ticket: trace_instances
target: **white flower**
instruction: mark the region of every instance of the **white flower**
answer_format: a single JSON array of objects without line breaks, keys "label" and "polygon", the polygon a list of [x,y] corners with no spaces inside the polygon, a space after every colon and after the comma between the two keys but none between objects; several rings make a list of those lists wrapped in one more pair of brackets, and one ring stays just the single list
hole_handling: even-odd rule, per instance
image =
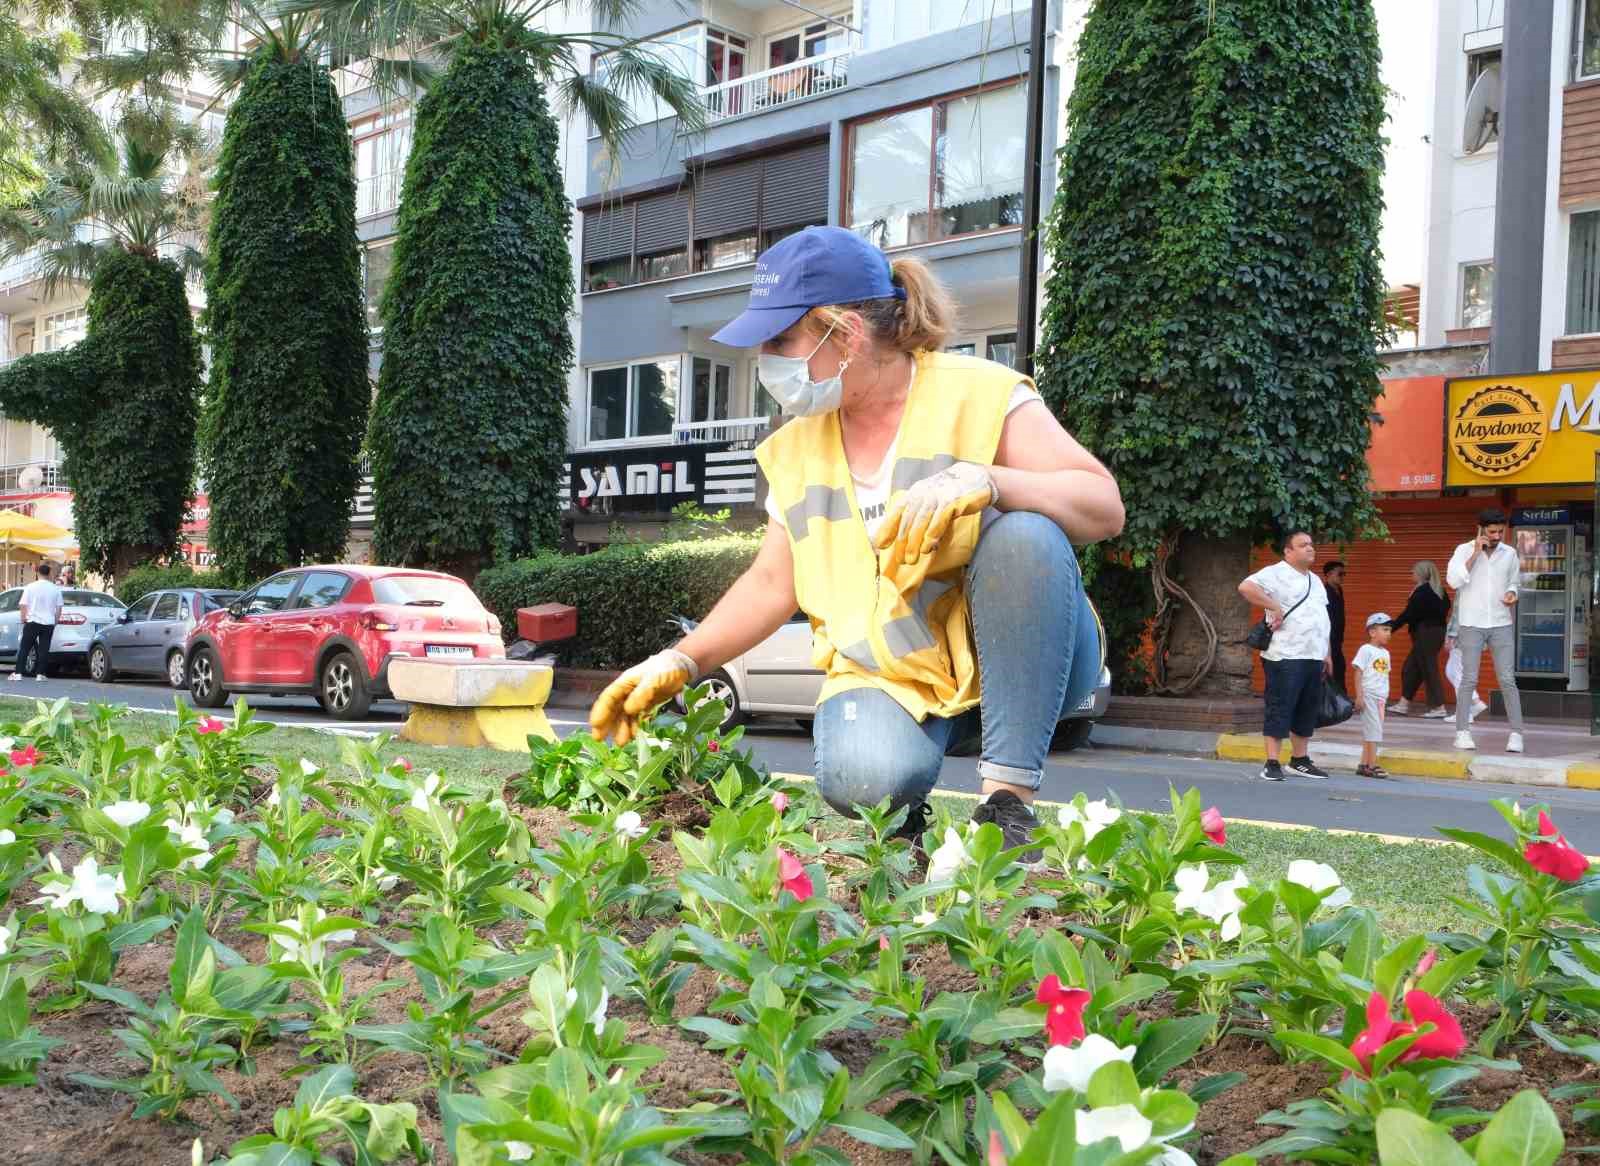
[{"label": "white flower", "polygon": [[1329,892],[1323,899],[1323,905],[1337,909],[1351,901],[1352,895],[1335,870],[1327,864],[1298,858],[1290,863],[1285,879],[1316,893]]},{"label": "white flower", "polygon": [[[270,945],[280,953],[279,958],[284,961],[299,961],[313,967],[319,967],[323,962],[328,944],[353,941],[356,937],[356,932],[349,930],[340,931],[307,941],[299,937],[303,935],[299,918],[294,915],[277,922],[279,926],[293,933],[296,939],[273,934],[270,940]],[[314,907],[310,910],[312,924],[319,923],[327,917],[324,909]]]},{"label": "white flower", "polygon": [[1207,865],[1202,863],[1197,865],[1187,865],[1180,868],[1173,877],[1179,890],[1174,902],[1175,908],[1180,911],[1200,911],[1207,898],[1206,892],[1209,876]]},{"label": "white flower", "polygon": [[411,807],[421,812],[427,812],[435,795],[440,789],[442,785],[442,778],[435,772],[427,776],[420,786],[414,788],[410,801]]},{"label": "white flower", "polygon": [[[180,845],[186,848],[198,850],[198,854],[192,855],[183,859],[179,866],[189,865],[197,869],[203,869],[212,857],[204,831],[199,825],[191,823],[182,825],[178,831]],[[171,830],[171,819],[167,827]]]},{"label": "white flower", "polygon": [[1248,879],[1242,872],[1208,890],[1205,886],[1210,876],[1206,864],[1182,867],[1173,877],[1179,889],[1173,904],[1178,910],[1191,911],[1221,925],[1221,937],[1225,942],[1237,938],[1243,929],[1238,915],[1244,904],[1237,891],[1248,885]]},{"label": "white flower", "polygon": [[146,802],[125,800],[108,804],[100,809],[103,814],[118,825],[127,828],[132,826],[145,819],[151,812],[151,806]]},{"label": "white flower", "polygon": [[617,836],[625,838],[639,838],[647,832],[640,815],[636,811],[628,810],[621,813],[616,817],[614,825]]},{"label": "white flower", "polygon": [[925,927],[930,926],[936,922],[938,917],[933,911],[924,911],[914,916],[912,922],[919,927]]},{"label": "white flower", "polygon": [[0,828],[0,845],[10,845],[16,843],[17,837],[13,831],[7,828]]},{"label": "white flower", "polygon": [[1122,1104],[1090,1110],[1078,1110],[1076,1126],[1076,1140],[1080,1146],[1088,1146],[1105,1139],[1115,1139],[1125,1154],[1140,1149],[1149,1143],[1154,1128],[1153,1123],[1131,1104]]},{"label": "white flower", "polygon": [[1134,1046],[1120,1047],[1098,1033],[1087,1035],[1077,1046],[1054,1045],[1048,1050],[1043,1060],[1044,1077],[1043,1084],[1046,1091],[1057,1092],[1068,1089],[1081,1093],[1086,1092],[1094,1073],[1105,1065],[1115,1061],[1131,1062],[1136,1052]]},{"label": "white flower", "polygon": [[203,1166],[205,1160],[202,1140],[198,1137],[194,1139],[191,1148],[191,1166]]},{"label": "white flower", "polygon": [[957,890],[956,895],[957,904],[964,905],[971,903],[971,896],[966,890]]},{"label": "white flower", "polygon": [[304,776],[314,776],[320,771],[320,767],[305,757],[300,760],[300,767]]},{"label": "white flower", "polygon": [[126,891],[123,876],[119,873],[114,877],[100,872],[95,858],[91,855],[80,861],[74,869],[67,901],[75,900],[82,903],[87,911],[96,914],[114,913],[118,908],[118,895]]},{"label": "white flower", "polygon": [[380,891],[388,892],[399,882],[399,876],[388,871],[380,865],[373,868],[370,873],[371,877]]},{"label": "white flower", "polygon": [[265,804],[271,807],[277,807],[281,805],[280,786],[275,782]]},{"label": "white flower", "polygon": [[941,882],[948,881],[962,868],[972,861],[958,832],[953,827],[946,827],[944,843],[936,849],[930,857],[927,875],[927,882]]},{"label": "white flower", "polygon": [[14,932],[7,926],[0,925],[0,955],[6,954],[10,949],[12,940],[15,936]]},{"label": "white flower", "polygon": [[15,738],[8,736],[0,737],[0,751],[10,751],[15,744]]},{"label": "white flower", "polygon": [[606,1013],[609,1000],[608,988],[602,986],[600,998],[597,1006],[590,1016],[588,1022],[593,1028],[597,1036],[602,1034],[606,1023]]},{"label": "white flower", "polygon": [[509,1161],[523,1161],[532,1159],[533,1148],[530,1144],[520,1141],[513,1140],[505,1142],[505,1152]]},{"label": "white flower", "polygon": [[1122,811],[1112,806],[1103,799],[1087,802],[1081,811],[1072,803],[1062,806],[1058,814],[1058,821],[1064,829],[1075,822],[1082,824],[1085,843],[1093,840],[1100,832],[1120,819]]},{"label": "white flower", "polygon": [[71,906],[74,898],[71,892],[70,881],[65,874],[59,859],[55,852],[47,854],[47,861],[52,873],[39,880],[39,887],[45,893],[31,901],[36,904],[47,904],[58,910],[64,910]]}]

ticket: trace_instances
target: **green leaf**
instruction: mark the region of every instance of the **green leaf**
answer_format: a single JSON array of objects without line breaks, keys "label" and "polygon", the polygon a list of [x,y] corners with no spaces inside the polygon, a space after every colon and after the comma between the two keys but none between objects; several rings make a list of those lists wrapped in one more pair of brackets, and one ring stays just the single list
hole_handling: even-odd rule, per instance
[{"label": "green leaf", "polygon": [[353,1095],[355,1090],[355,1073],[348,1065],[329,1065],[303,1080],[295,1094],[295,1105],[315,1112],[337,1099]]},{"label": "green leaf", "polygon": [[1357,1075],[1363,1074],[1363,1069],[1359,1060],[1348,1048],[1336,1041],[1320,1035],[1290,1030],[1277,1032],[1278,1038],[1284,1043],[1310,1052],[1331,1065]]},{"label": "green leaf", "polygon": [[884,1119],[864,1110],[847,1110],[835,1118],[831,1124],[856,1140],[881,1149],[892,1150],[914,1150],[917,1144],[896,1126]]},{"label": "green leaf", "polygon": [[1473,1160],[1446,1130],[1408,1110],[1389,1108],[1379,1114],[1376,1127],[1379,1156],[1384,1166],[1473,1166]]},{"label": "green leaf", "polygon": [[1551,1166],[1560,1155],[1565,1145],[1559,1122],[1552,1108],[1536,1090],[1529,1089],[1517,1093],[1499,1111],[1484,1129],[1479,1139],[1476,1152],[1477,1166]]},{"label": "green leaf", "polygon": [[1167,988],[1167,982],[1161,977],[1144,973],[1134,973],[1101,987],[1095,991],[1085,1012],[1086,1018],[1093,1018],[1131,1005],[1152,998]]},{"label": "green leaf", "polygon": [[169,975],[169,982],[174,999],[181,1004],[187,998],[189,986],[201,964],[201,955],[209,952],[209,945],[202,911],[191,910],[178,930]]},{"label": "green leaf", "polygon": [[1168,1074],[1194,1056],[1205,1043],[1215,1028],[1216,1018],[1206,1014],[1159,1020],[1148,1025],[1141,1036],[1133,1063],[1138,1078],[1144,1085],[1158,1085]]},{"label": "green leaf", "polygon": [[1137,1105],[1142,1094],[1132,1066],[1125,1061],[1110,1061],[1096,1070],[1089,1082],[1086,1098],[1089,1108],[1093,1109],[1124,1104]]},{"label": "green leaf", "polygon": [[1415,935],[1399,943],[1377,962],[1374,975],[1374,989],[1386,998],[1392,1000],[1400,983],[1414,970],[1427,944],[1426,936]]},{"label": "green leaf", "polygon": [[789,1121],[793,1129],[802,1133],[809,1133],[817,1124],[820,1119],[823,1101],[823,1091],[819,1085],[803,1085],[780,1090],[773,1089],[771,1099]]},{"label": "green leaf", "polygon": [[1451,839],[1468,846],[1503,863],[1513,872],[1522,873],[1530,869],[1521,852],[1512,844],[1504,840],[1475,831],[1449,827],[1437,827],[1438,832]]}]

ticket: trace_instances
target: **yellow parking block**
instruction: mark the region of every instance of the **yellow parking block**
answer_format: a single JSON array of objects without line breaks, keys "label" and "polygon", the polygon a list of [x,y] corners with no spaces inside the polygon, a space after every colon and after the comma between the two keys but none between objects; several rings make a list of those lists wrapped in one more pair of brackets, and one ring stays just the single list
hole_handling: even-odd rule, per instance
[{"label": "yellow parking block", "polygon": [[1217,759],[1246,762],[1264,762],[1266,757],[1263,737],[1259,735],[1231,734],[1221,734],[1218,739],[1216,753]]},{"label": "yellow parking block", "polygon": [[1592,764],[1575,764],[1568,767],[1566,774],[1566,783],[1568,787],[1591,790],[1600,790],[1600,767]]},{"label": "yellow parking block", "polygon": [[1390,750],[1379,748],[1379,763],[1393,773],[1415,777],[1457,779],[1469,778],[1470,755],[1466,753],[1447,753],[1436,751],[1397,749]]},{"label": "yellow parking block", "polygon": [[436,746],[455,747],[487,747],[510,752],[529,752],[528,739],[531,734],[552,742],[558,739],[542,707],[474,707],[460,708],[418,704],[413,704],[408,718],[399,735],[402,739]]}]

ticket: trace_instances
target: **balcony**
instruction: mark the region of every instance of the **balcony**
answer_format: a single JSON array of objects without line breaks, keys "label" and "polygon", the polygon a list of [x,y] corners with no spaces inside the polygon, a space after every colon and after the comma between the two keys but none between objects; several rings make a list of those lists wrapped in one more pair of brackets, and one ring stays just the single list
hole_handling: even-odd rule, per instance
[{"label": "balcony", "polygon": [[673,441],[675,445],[718,443],[729,442],[734,449],[753,449],[770,431],[770,419],[766,417],[743,418],[691,423],[674,423],[673,428]]},{"label": "balcony", "polygon": [[714,124],[830,93],[849,84],[849,63],[855,52],[854,48],[847,47],[703,88],[702,93],[708,124]]},{"label": "balcony", "polygon": [[[67,491],[68,487],[60,472],[59,463],[53,460],[40,460],[0,465],[0,495],[23,493],[30,494]],[[40,472],[40,482],[36,485],[30,480],[25,486],[22,482],[22,475],[33,468]]]}]

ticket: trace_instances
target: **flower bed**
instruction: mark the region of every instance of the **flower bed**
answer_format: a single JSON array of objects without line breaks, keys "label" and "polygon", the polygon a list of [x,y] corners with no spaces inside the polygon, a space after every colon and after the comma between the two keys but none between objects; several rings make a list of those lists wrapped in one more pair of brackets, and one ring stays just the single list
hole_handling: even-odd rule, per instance
[{"label": "flower bed", "polygon": [[1470,878],[1474,930],[1390,939],[1328,864],[1298,861],[1274,885],[1252,886],[1227,846],[1227,821],[1190,791],[1159,817],[1078,798],[1040,828],[1043,864],[1027,870],[991,825],[938,822],[925,870],[892,834],[900,816],[867,807],[863,829],[842,830],[806,787],[783,787],[755,767],[709,704],[621,750],[578,739],[537,749],[529,772],[489,799],[412,768],[380,742],[345,741],[342,765],[261,757],[248,709],[230,723],[181,711],[175,732],[152,749],[129,747],[109,709],[77,722],[62,704],[7,727],[0,795],[0,869],[9,901],[0,953],[0,1108],[18,1161],[306,1163],[391,1161],[651,1163],[1244,1163],[1244,1158],[1433,1164],[1579,1162],[1578,1148],[1600,1141],[1600,882],[1543,810],[1502,803],[1504,837],[1448,832],[1484,856]]}]

